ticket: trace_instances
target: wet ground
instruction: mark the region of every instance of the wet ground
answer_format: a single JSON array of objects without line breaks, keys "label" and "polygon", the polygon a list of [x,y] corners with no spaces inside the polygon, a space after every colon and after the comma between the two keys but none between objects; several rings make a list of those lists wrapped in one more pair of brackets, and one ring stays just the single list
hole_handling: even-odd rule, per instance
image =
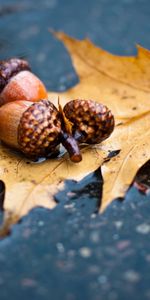
[{"label": "wet ground", "polygon": [[[99,168],[95,173],[90,175],[79,183],[67,180],[65,190],[56,196],[58,203],[57,207],[52,211],[41,208],[36,208],[18,224],[14,226],[11,235],[0,241],[0,300],[12,299],[77,300],[83,299],[92,300],[124,300],[128,299],[145,300],[150,299],[150,244],[149,240],[150,234],[150,194],[146,196],[140,193],[133,187],[129,190],[124,201],[114,201],[101,216],[96,213],[101,192],[102,179]],[[113,53],[123,55],[132,55],[136,53],[135,43],[150,49],[150,41],[149,37],[150,27],[149,17],[150,13],[150,7],[149,0],[86,0],[52,0],[20,1],[14,0],[4,1],[0,0],[0,53],[1,59],[13,56],[25,57],[29,60],[35,73],[37,73],[46,84],[48,89],[62,91],[76,83],[78,79],[71,65],[71,61],[63,46],[50,35],[47,28],[52,28],[56,30],[62,30],[76,38],[88,37],[96,44]],[[138,177],[138,181],[150,185],[149,163]],[[67,192],[72,190],[72,194]]]}]

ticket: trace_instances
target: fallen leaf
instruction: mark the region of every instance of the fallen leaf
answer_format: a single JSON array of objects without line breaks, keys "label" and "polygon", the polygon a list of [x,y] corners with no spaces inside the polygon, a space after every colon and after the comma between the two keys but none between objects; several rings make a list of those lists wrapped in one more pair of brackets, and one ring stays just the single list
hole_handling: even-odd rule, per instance
[{"label": "fallen leaf", "polygon": [[[62,157],[43,161],[38,163],[30,161],[24,157],[1,145],[0,146],[0,178],[5,184],[6,188],[4,206],[5,213],[3,226],[0,232],[0,236],[5,236],[9,231],[11,225],[19,221],[19,219],[28,213],[33,208],[37,206],[45,207],[50,209],[54,208],[56,204],[54,195],[64,188],[64,180],[72,178],[80,181],[85,175],[98,168],[101,164],[105,155],[102,150],[101,155],[97,155],[97,151],[94,147],[90,149],[86,147],[82,150],[83,156],[83,161],[79,164],[75,164],[71,162],[66,152]],[[92,167],[90,161],[91,155],[94,159]]]},{"label": "fallen leaf", "polygon": [[[92,99],[108,106],[112,111],[115,117],[116,126],[114,131],[110,138],[96,146],[97,156],[101,155],[101,151],[104,151],[106,157],[110,151],[120,150],[118,155],[109,160],[104,159],[101,168],[104,182],[103,189],[103,193],[100,210],[103,211],[106,207],[113,199],[123,197],[131,184],[138,170],[150,157],[150,142],[149,138],[150,134],[150,87],[149,83],[150,77],[150,52],[139,46],[137,47],[138,53],[136,57],[123,57],[113,55],[97,47],[88,40],[79,41],[72,38],[61,32],[53,34],[61,41],[62,41],[69,52],[76,72],[79,77],[79,82],[76,86],[60,95],[61,104],[64,104],[71,99],[81,98],[82,99]],[[56,95],[50,92],[50,98],[56,99]],[[94,158],[91,157],[91,166],[93,163]]]},{"label": "fallen leaf", "polygon": [[[101,166],[104,181],[102,198],[100,210],[103,211],[112,200],[119,197],[124,197],[138,170],[145,162],[149,160],[150,146],[149,136],[150,132],[150,100],[149,102],[150,88],[149,82],[150,76],[150,52],[138,46],[138,55],[134,57],[121,57],[113,55],[97,47],[88,40],[79,41],[60,32],[54,34],[58,39],[63,42],[70,54],[74,68],[79,78],[79,83],[74,87],[61,94],[59,94],[62,107],[69,100],[78,98],[83,99],[92,99],[108,106],[112,111],[115,117],[116,126],[114,131],[110,138],[100,144],[92,146],[88,146],[82,149],[83,160],[77,164],[71,163],[66,153],[57,158],[46,160],[40,163],[35,163],[14,152],[0,144],[0,178],[5,184],[6,188],[6,192],[4,204],[5,212],[5,218],[3,230],[0,234],[5,234],[11,225],[16,222],[30,210],[34,207],[39,206],[43,206],[49,208],[55,208],[55,196],[58,191],[64,188],[64,180],[69,179],[80,180],[85,176],[96,169]],[[50,92],[49,98],[57,107],[58,94]],[[111,153],[117,153],[111,158]]]}]

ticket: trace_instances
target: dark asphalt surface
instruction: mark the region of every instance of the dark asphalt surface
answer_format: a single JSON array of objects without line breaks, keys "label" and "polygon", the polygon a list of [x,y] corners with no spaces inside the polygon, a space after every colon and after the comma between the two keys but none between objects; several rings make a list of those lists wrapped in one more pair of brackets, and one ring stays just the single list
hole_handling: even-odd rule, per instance
[{"label": "dark asphalt surface", "polygon": [[[124,201],[114,201],[101,216],[96,214],[101,191],[102,180],[100,170],[97,171],[78,183],[67,180],[65,190],[56,196],[58,203],[57,207],[52,211],[41,208],[36,208],[18,224],[14,226],[11,235],[0,241],[0,300],[16,299],[73,300],[124,300],[128,299],[145,300],[150,299],[150,217],[150,195],[145,196],[141,194],[133,187],[128,192]],[[62,30],[74,37],[79,38],[89,37],[94,43],[113,53],[123,55],[131,55],[136,54],[136,43],[150,49],[150,41],[149,37],[150,27],[150,0],[98,0],[88,1],[78,0],[74,1],[64,0],[42,0],[34,1],[0,0],[0,53],[1,59],[14,56],[25,57],[31,62],[32,68],[41,78],[50,90],[62,91],[76,83],[78,79],[71,65],[70,59],[62,44],[57,41],[49,34],[48,29]],[[150,186],[150,179],[149,164],[138,178]]]}]

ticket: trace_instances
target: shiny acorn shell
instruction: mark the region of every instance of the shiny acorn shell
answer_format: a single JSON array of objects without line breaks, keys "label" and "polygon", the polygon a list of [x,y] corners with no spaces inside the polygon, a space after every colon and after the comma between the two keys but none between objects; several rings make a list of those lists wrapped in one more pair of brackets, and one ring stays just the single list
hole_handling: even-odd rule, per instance
[{"label": "shiny acorn shell", "polygon": [[42,101],[32,103],[28,101],[16,101],[8,103],[0,107],[0,140],[12,148],[20,150],[27,156],[30,158],[37,158],[51,155],[57,149],[55,149],[60,142],[59,140],[59,136],[61,129],[61,122],[58,111],[54,105],[50,101],[46,100],[40,100]]},{"label": "shiny acorn shell", "polygon": [[26,70],[30,71],[30,67],[27,61],[17,58],[10,58],[12,59],[1,61],[0,62],[0,94],[4,88],[12,77],[19,73],[20,71],[24,71]]},{"label": "shiny acorn shell", "polygon": [[48,95],[45,87],[42,81],[34,74],[30,71],[30,67],[27,61],[16,58],[12,58],[12,59],[5,61],[0,61],[0,106],[1,106],[9,102],[20,100],[24,100],[34,102],[40,101],[38,100],[42,99],[46,99]]},{"label": "shiny acorn shell", "polygon": [[109,137],[109,136],[112,132],[114,128],[114,118],[110,110],[104,105],[96,102],[92,100],[88,100],[76,99],[77,100],[72,100],[65,105],[63,109],[64,112],[66,117],[71,121],[73,125],[72,128],[72,133],[76,140],[80,143],[94,144],[102,142],[104,140]]}]

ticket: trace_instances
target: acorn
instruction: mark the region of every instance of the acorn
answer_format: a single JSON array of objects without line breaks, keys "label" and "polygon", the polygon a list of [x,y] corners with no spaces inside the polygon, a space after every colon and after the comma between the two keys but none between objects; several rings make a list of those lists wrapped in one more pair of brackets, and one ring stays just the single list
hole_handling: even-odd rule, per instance
[{"label": "acorn", "polygon": [[6,144],[11,147],[19,150],[23,152],[27,157],[32,158],[37,158],[53,154],[60,142],[59,137],[61,130],[61,122],[59,112],[53,104],[49,101],[45,100],[38,101],[40,102],[18,101],[10,102],[0,107],[0,140]]},{"label": "acorn", "polygon": [[109,137],[112,132],[114,128],[114,117],[108,107],[102,104],[96,102],[92,100],[88,100],[76,99],[70,101],[64,106],[63,110],[66,117],[72,124],[72,136],[80,143],[92,144],[96,144],[101,142]]},{"label": "acorn", "polygon": [[62,126],[63,121],[63,117],[60,111],[55,107],[53,103],[48,100],[41,100],[37,102],[33,102],[25,101],[20,100],[7,103],[0,108],[0,140],[4,143],[12,148],[19,150],[25,154],[29,158],[33,159],[37,159],[41,157],[46,157],[53,156],[58,153],[58,147],[61,142],[68,152],[70,157],[71,161],[78,162],[82,160],[82,157],[78,145],[77,141],[72,137],[66,126]]},{"label": "acorn", "polygon": [[45,87],[41,80],[35,75],[32,73],[29,65],[27,61],[21,59],[15,58],[14,58],[4,61],[0,61],[0,106],[8,102],[20,100],[24,100],[34,102],[38,101],[41,99],[46,99],[47,97],[47,92]]},{"label": "acorn", "polygon": [[82,161],[82,156],[80,152],[79,145],[81,143],[94,144],[99,143],[108,137],[114,129],[114,118],[110,110],[104,105],[95,102],[91,100],[77,100],[79,99],[68,102],[65,106],[63,110],[59,103],[59,110],[48,100],[41,100],[37,102],[23,101],[16,101],[7,103],[0,107],[0,140],[9,146],[23,152],[27,157],[32,158],[46,157],[55,154],[61,142],[69,154],[71,161],[76,163]]}]

